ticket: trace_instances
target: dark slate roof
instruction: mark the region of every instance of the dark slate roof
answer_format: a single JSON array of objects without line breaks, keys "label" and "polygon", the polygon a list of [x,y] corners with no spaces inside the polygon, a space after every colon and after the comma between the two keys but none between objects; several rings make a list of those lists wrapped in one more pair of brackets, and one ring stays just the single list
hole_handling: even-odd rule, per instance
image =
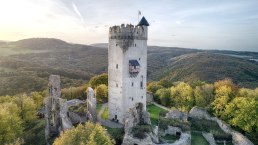
[{"label": "dark slate roof", "polygon": [[149,24],[147,20],[146,20],[144,16],[143,16],[141,20],[140,21],[137,26],[141,26],[146,25],[144,26],[149,26]]},{"label": "dark slate roof", "polygon": [[135,66],[140,66],[139,62],[136,60],[129,60],[130,65]]}]

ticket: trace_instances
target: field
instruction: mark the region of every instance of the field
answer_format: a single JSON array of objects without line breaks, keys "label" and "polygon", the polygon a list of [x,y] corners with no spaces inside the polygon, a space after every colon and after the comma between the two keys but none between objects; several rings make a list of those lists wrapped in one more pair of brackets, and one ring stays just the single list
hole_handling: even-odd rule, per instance
[{"label": "field", "polygon": [[203,134],[197,133],[192,132],[191,135],[191,144],[194,145],[209,145],[209,144],[206,140],[202,135]]},{"label": "field", "polygon": [[147,109],[150,114],[151,121],[152,125],[158,125],[159,116],[160,112],[167,112],[167,111],[163,109],[152,104],[150,105],[149,106],[148,104]]}]

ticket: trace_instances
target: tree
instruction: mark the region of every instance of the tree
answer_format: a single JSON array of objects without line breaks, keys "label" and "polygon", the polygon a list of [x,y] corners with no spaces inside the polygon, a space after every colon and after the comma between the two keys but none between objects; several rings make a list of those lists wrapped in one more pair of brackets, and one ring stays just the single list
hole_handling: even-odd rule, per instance
[{"label": "tree", "polygon": [[23,129],[21,117],[20,119],[19,114],[19,110],[16,104],[12,103],[8,102],[10,103],[0,103],[0,143],[3,144],[7,144],[16,142],[18,138],[22,136]]},{"label": "tree", "polygon": [[54,145],[105,145],[114,145],[115,143],[115,142],[110,136],[104,128],[99,124],[94,124],[90,122],[88,122],[84,125],[80,124],[76,127],[66,131],[59,136],[61,137],[56,138],[53,144]]},{"label": "tree", "polygon": [[236,97],[226,106],[225,113],[227,116],[231,125],[237,126],[243,130],[249,132],[258,132],[258,116],[257,118],[258,110],[258,101],[253,98],[240,97]]},{"label": "tree", "polygon": [[94,89],[101,84],[106,84],[104,85],[108,86],[108,74],[104,73],[103,74],[92,77],[89,82],[89,85]]},{"label": "tree", "polygon": [[97,101],[102,103],[107,102],[108,98],[108,87],[104,84],[102,84],[96,87],[96,95]]},{"label": "tree", "polygon": [[186,83],[182,82],[180,83],[174,87],[171,87],[171,99],[172,97],[173,106],[174,106],[179,109],[183,111],[188,111],[192,108],[194,104],[194,100],[193,91],[192,87]]},{"label": "tree", "polygon": [[195,102],[196,106],[203,107],[209,107],[212,102],[214,101],[214,88],[212,84],[207,84],[200,86],[196,86],[195,90],[194,88],[194,92]]},{"label": "tree", "polygon": [[215,91],[215,99],[212,103],[213,108],[214,112],[215,115],[220,117],[224,119],[226,119],[225,116],[226,118],[225,109],[226,106],[231,100],[232,99],[230,94],[232,93],[232,89],[228,86],[222,86],[218,88]]},{"label": "tree", "polygon": [[33,99],[37,109],[41,108],[43,106],[44,96],[41,92],[33,92],[31,93],[32,99]]},{"label": "tree", "polygon": [[88,87],[88,85],[83,85],[79,87],[71,87],[62,89],[62,98],[64,98],[68,100],[74,99],[78,99],[85,100],[86,98],[86,93],[85,93]]},{"label": "tree", "polygon": [[20,110],[20,116],[22,120],[26,123],[28,123],[36,119],[36,105],[31,97],[24,95],[13,96],[14,101],[13,102],[17,105]]},{"label": "tree", "polygon": [[150,82],[149,84],[148,82],[147,91],[148,91],[154,94],[156,93],[156,91],[164,87],[158,83],[160,82]]},{"label": "tree", "polygon": [[215,115],[222,118],[222,119],[226,119],[227,117],[227,115],[225,113],[225,108],[228,103],[235,97],[237,90],[237,89],[233,82],[229,79],[225,79],[214,83],[215,91],[215,99],[212,103],[213,108],[214,112]]},{"label": "tree", "polygon": [[168,81],[170,80],[163,79],[159,81],[158,84],[159,85],[160,85],[166,88],[169,88],[173,85],[172,82]]},{"label": "tree", "polygon": [[158,90],[157,90],[155,94],[155,97],[156,95],[159,99],[162,105],[167,106],[169,106],[171,102],[170,97],[170,89],[163,88]]}]

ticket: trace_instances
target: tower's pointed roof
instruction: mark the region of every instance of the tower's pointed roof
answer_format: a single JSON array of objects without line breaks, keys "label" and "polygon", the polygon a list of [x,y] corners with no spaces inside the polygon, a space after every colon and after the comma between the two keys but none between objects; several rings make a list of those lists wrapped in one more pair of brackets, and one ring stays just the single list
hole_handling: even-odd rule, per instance
[{"label": "tower's pointed roof", "polygon": [[141,26],[146,25],[144,26],[149,26],[149,24],[147,20],[146,20],[144,16],[143,16],[141,20],[140,21],[137,26]]}]

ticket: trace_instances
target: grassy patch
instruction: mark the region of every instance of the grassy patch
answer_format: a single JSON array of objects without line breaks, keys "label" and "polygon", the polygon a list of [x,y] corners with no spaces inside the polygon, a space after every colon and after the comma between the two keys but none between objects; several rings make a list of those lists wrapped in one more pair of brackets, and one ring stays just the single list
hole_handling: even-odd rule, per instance
[{"label": "grassy patch", "polygon": [[124,134],[124,128],[114,128],[104,127],[108,130],[107,131],[114,140],[115,138],[116,144],[122,144],[122,143],[124,136],[125,132]]},{"label": "grassy patch", "polygon": [[98,114],[101,109],[101,108],[103,104],[97,104],[96,107],[96,113]]},{"label": "grassy patch", "polygon": [[164,114],[168,112],[168,111],[156,106],[157,105],[150,104],[152,105],[148,105],[147,108],[148,112],[150,113],[150,117],[152,125],[158,125],[159,113]]},{"label": "grassy patch", "polygon": [[165,139],[168,143],[173,143],[180,138],[174,135],[171,135],[167,134],[163,137],[161,138]]},{"label": "grassy patch", "polygon": [[203,119],[190,118],[189,120],[191,123],[191,129],[194,131],[201,131],[201,132],[203,131],[212,133],[216,141],[217,140],[225,140],[230,141],[232,140],[232,136],[231,135],[226,133],[222,130],[221,129],[217,123],[217,122],[209,120]]},{"label": "grassy patch", "polygon": [[202,135],[201,133],[196,133],[192,132],[191,135],[191,144],[194,145],[209,145],[209,144],[206,140]]},{"label": "grassy patch", "polygon": [[108,107],[106,107],[101,115],[101,118],[107,120],[109,117],[109,111]]}]

